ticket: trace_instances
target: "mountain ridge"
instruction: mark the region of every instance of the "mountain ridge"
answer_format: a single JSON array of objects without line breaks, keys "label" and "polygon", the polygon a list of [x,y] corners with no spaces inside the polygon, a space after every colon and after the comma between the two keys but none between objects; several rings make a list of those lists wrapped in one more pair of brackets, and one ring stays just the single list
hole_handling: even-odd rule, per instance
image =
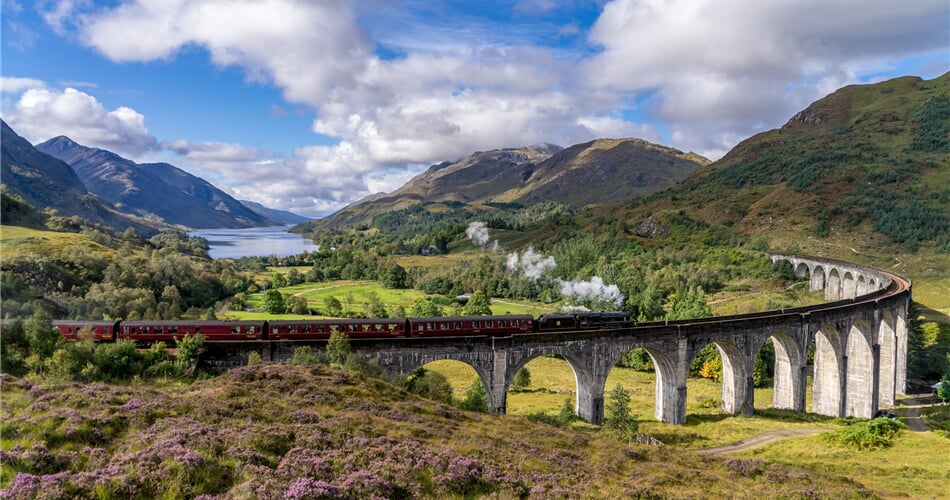
[{"label": "mountain ridge", "polygon": [[110,151],[83,146],[64,136],[58,136],[36,146],[38,150],[63,160],[74,169],[83,183],[90,191],[108,200],[122,210],[144,217],[159,219],[167,223],[194,228],[235,228],[273,225],[272,221],[258,214],[206,181],[167,163],[137,163]]}]

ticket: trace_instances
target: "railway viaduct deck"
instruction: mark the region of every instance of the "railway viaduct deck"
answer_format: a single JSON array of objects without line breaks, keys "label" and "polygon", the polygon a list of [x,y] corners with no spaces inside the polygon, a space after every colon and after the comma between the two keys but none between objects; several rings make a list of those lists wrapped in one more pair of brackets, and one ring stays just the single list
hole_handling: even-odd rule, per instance
[{"label": "railway viaduct deck", "polygon": [[[610,369],[630,350],[643,347],[651,357],[656,370],[655,419],[671,423],[686,422],[686,381],[691,361],[705,345],[715,344],[723,359],[722,401],[725,412],[750,414],[753,410],[753,369],[756,355],[769,339],[776,349],[773,407],[806,411],[807,355],[810,345],[815,342],[812,411],[821,415],[871,417],[882,407],[895,404],[895,395],[905,391],[907,355],[907,315],[911,294],[910,281],[887,271],[846,262],[820,258],[774,255],[772,261],[789,260],[799,277],[808,277],[811,290],[825,290],[826,304],[743,315],[644,323],[623,329],[530,334],[502,337],[350,339],[352,350],[366,354],[392,373],[407,375],[429,362],[448,358],[471,365],[483,382],[491,412],[505,413],[507,391],[516,373],[531,360],[547,354],[561,355],[570,364],[576,379],[576,412],[591,423],[603,423],[605,383]],[[205,360],[211,367],[226,367],[241,363],[249,350],[257,350],[266,361],[289,359],[294,349],[306,342],[276,342],[220,344],[212,346]],[[313,340],[311,345],[326,345]]]}]

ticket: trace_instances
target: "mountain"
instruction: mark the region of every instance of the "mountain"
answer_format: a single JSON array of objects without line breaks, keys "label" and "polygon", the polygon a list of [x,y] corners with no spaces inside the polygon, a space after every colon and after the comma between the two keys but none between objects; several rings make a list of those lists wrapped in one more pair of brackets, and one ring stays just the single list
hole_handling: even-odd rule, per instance
[{"label": "mountain", "polygon": [[66,163],[37,149],[8,126],[6,122],[0,120],[2,128],[2,169],[0,176],[9,193],[14,194],[30,205],[40,210],[47,208],[55,209],[60,215],[69,216],[77,215],[93,223],[107,226],[120,231],[131,227],[143,235],[156,232],[154,225],[122,214],[107,202],[88,191],[75,171]]},{"label": "mountain", "polygon": [[290,225],[303,223],[312,220],[307,217],[301,216],[292,212],[265,207],[259,203],[246,200],[237,200],[242,204],[256,213],[276,223],[283,225]]},{"label": "mountain", "polygon": [[172,224],[196,228],[235,228],[273,225],[273,222],[249,209],[233,198],[204,180],[167,163],[138,164],[109,151],[83,146],[64,136],[59,136],[36,146],[38,150],[65,161],[75,170],[83,184],[92,192],[109,201],[124,212]]},{"label": "mountain", "polygon": [[683,178],[709,161],[701,157],[638,139],[601,139],[564,149],[556,145],[546,144],[521,148],[477,152],[456,162],[445,162],[432,166],[392,193],[367,197],[322,220],[308,223],[298,230],[310,232],[367,224],[374,215],[425,204],[441,211],[440,205],[467,206],[475,209],[503,205],[527,205],[545,201],[555,201],[575,208],[626,199],[660,190]]},{"label": "mountain", "polygon": [[679,226],[692,234],[714,237],[713,232],[748,239],[762,235],[774,245],[792,245],[814,254],[844,252],[851,256],[860,253],[891,255],[897,252],[912,252],[925,246],[950,254],[950,72],[932,80],[904,77],[874,84],[846,86],[815,102],[789,119],[783,127],[763,132],[742,141],[718,161],[695,171],[691,176],[667,190],[629,204],[607,206],[591,214],[591,223],[606,214],[625,219],[632,234],[645,222]]}]

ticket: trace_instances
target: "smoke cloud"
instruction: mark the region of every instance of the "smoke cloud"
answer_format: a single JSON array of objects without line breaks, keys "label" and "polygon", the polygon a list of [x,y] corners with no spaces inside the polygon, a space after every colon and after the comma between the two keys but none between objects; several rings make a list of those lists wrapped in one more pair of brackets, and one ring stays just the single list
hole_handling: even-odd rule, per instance
[{"label": "smoke cloud", "polygon": [[486,223],[475,221],[476,222],[471,222],[466,230],[466,236],[479,246],[483,246],[489,241],[489,231]]},{"label": "smoke cloud", "polygon": [[624,295],[620,291],[617,285],[606,285],[600,277],[594,276],[590,280],[586,281],[575,280],[570,282],[560,281],[561,287],[561,295],[572,302],[596,302],[609,304],[616,308],[621,308],[624,299]]},{"label": "smoke cloud", "polygon": [[536,281],[543,277],[548,271],[553,270],[556,266],[555,258],[551,257],[543,258],[541,254],[535,252],[532,246],[529,246],[521,256],[516,252],[508,255],[506,263],[507,268],[513,272],[521,272],[526,276]]}]

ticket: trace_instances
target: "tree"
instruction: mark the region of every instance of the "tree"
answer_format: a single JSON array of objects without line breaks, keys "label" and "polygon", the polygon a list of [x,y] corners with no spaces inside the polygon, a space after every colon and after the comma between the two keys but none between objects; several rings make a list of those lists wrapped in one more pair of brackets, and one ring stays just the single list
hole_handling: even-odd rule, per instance
[{"label": "tree", "polygon": [[415,300],[409,312],[410,317],[439,317],[443,315],[442,310],[434,303],[430,300],[421,298]]},{"label": "tree", "polygon": [[517,391],[521,391],[527,389],[531,384],[531,376],[529,371],[526,367],[522,367],[516,374],[512,383],[512,389]]},{"label": "tree", "polygon": [[327,297],[324,301],[325,306],[326,310],[328,316],[337,317],[342,316],[343,310],[342,305],[338,299],[331,295]]},{"label": "tree", "polygon": [[175,340],[177,352],[176,362],[175,363],[179,373],[187,375],[199,358],[206,350],[204,343],[204,336],[198,334],[196,335],[185,335],[183,338]]},{"label": "tree", "polygon": [[705,295],[701,287],[692,287],[687,291],[673,294],[670,298],[670,309],[667,318],[671,320],[700,318],[712,316],[711,310],[707,304]]},{"label": "tree", "polygon": [[270,289],[265,294],[263,305],[265,311],[271,314],[280,314],[285,313],[286,307],[283,295],[277,289]]},{"label": "tree", "polygon": [[408,378],[408,389],[414,393],[427,398],[448,403],[452,403],[452,388],[445,376],[438,372],[427,370],[423,368],[419,368]]},{"label": "tree", "polygon": [[492,313],[488,296],[480,290],[476,290],[471,296],[463,308],[462,315],[471,316],[490,316]]},{"label": "tree", "polygon": [[275,272],[272,277],[273,285],[274,288],[280,288],[284,287],[288,285],[287,279],[284,274],[279,272]]},{"label": "tree", "polygon": [[384,285],[388,288],[400,289],[407,288],[407,280],[408,276],[405,269],[398,264],[395,263],[384,268],[381,273],[380,279]]},{"label": "tree", "polygon": [[942,378],[937,390],[937,395],[945,402],[950,401],[950,372],[948,372]]},{"label": "tree", "polygon": [[459,405],[461,409],[468,411],[483,412],[488,412],[487,397],[484,388],[480,379],[477,377],[473,383],[466,392],[464,398]]},{"label": "tree", "polygon": [[345,363],[347,358],[351,351],[348,338],[344,332],[332,332],[326,348],[330,362],[341,365]]},{"label": "tree", "polygon": [[633,414],[631,414],[629,406],[630,402],[630,392],[621,385],[617,384],[610,394],[610,402],[606,407],[606,416],[604,424],[604,428],[613,434],[619,439],[625,439],[629,440],[638,431],[638,424]]}]

